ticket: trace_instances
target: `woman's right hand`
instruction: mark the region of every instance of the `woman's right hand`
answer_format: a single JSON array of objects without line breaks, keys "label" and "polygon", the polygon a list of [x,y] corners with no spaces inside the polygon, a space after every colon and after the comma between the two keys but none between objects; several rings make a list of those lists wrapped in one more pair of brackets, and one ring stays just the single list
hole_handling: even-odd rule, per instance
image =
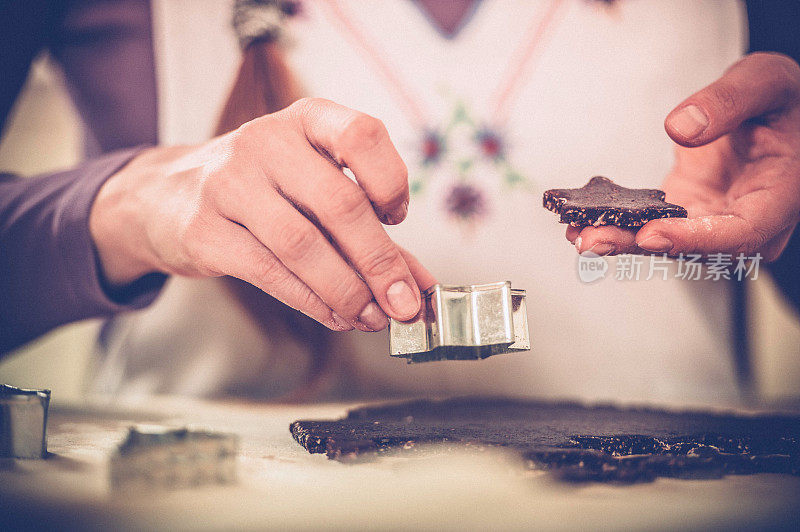
[{"label": "woman's right hand", "polygon": [[[250,283],[334,330],[380,330],[387,325],[386,315],[403,321],[412,318],[420,309],[420,291],[436,281],[412,256],[390,240],[381,224],[399,224],[406,216],[409,198],[407,170],[380,120],[322,99],[303,99],[283,110],[248,122],[237,130],[198,146],[155,148],[144,151],[105,183],[92,206],[90,229],[107,284],[122,287],[151,271],[195,277],[230,275]],[[341,170],[347,166],[356,177],[357,184]]]}]

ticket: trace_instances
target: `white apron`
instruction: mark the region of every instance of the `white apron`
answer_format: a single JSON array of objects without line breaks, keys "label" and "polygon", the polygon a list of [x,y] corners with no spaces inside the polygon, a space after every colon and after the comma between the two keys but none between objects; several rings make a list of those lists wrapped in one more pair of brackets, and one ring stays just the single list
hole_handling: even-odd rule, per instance
[{"label": "white apron", "polygon": [[[339,389],[359,394],[472,393],[573,397],[591,400],[653,401],[671,404],[733,404],[737,397],[730,339],[731,303],[726,282],[678,280],[674,268],[647,281],[649,260],[642,260],[640,280],[615,280],[619,259],[610,259],[607,278],[587,285],[577,277],[577,254],[564,238],[564,226],[540,204],[545,189],[581,186],[593,175],[606,175],[627,186],[657,187],[672,164],[672,143],[663,131],[663,117],[682,99],[718,77],[744,50],[744,8],[736,1],[665,2],[661,0],[619,0],[612,5],[581,0],[483,0],[453,38],[444,38],[411,0],[308,0],[288,27],[287,56],[307,95],[324,97],[381,118],[409,168],[413,196],[407,221],[387,230],[395,240],[413,252],[442,283],[463,284],[508,280],[527,291],[532,352],[496,356],[480,362],[446,362],[412,365],[388,357],[387,334],[337,333],[333,345],[341,365]],[[175,391],[194,394],[215,394],[238,379],[263,379],[265,390],[284,391],[300,380],[308,359],[295,345],[270,345],[269,331],[260,332],[215,280],[172,279],[154,306],[126,318],[112,337],[97,379],[97,389],[125,394]],[[234,75],[239,55],[230,25],[230,1],[164,0],[154,2],[161,140],[166,143],[200,142],[209,136]]]}]

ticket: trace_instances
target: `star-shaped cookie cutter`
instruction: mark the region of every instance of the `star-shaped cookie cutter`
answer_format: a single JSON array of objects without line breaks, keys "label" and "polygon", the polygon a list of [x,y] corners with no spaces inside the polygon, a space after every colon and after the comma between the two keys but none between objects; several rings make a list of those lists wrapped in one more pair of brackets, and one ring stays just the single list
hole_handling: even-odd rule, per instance
[{"label": "star-shaped cookie cutter", "polygon": [[408,359],[409,363],[439,360],[469,360],[482,359],[496,354],[530,350],[525,290],[511,288],[511,283],[507,281],[480,285],[452,286],[436,284],[423,293],[423,302],[421,311],[413,320],[405,322],[390,320],[390,356]]}]

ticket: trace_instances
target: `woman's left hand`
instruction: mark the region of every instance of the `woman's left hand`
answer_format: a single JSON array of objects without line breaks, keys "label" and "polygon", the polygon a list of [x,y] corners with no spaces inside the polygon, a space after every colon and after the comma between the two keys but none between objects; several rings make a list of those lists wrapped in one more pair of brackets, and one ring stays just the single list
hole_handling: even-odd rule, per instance
[{"label": "woman's left hand", "polygon": [[672,256],[683,254],[741,253],[749,257],[759,252],[765,261],[774,260],[782,253],[800,218],[800,66],[787,56],[769,53],[753,53],[734,64],[721,78],[684,101],[666,117],[665,126],[667,133],[677,144],[675,165],[663,183],[667,201],[684,206],[688,212],[688,218],[659,219],[648,222],[636,232],[611,226],[578,228],[568,227],[566,236],[580,252],[590,250],[600,255],[623,253],[666,253]]}]

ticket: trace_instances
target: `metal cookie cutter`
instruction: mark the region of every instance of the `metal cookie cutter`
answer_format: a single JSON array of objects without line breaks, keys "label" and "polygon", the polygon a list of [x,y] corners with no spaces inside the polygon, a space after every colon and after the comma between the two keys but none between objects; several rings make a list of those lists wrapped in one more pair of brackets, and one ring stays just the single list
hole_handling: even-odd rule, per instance
[{"label": "metal cookie cutter", "polygon": [[509,281],[480,285],[458,286],[435,285],[424,292],[422,308],[416,318],[407,322],[390,320],[390,356],[408,359],[409,363],[439,360],[459,360],[482,359],[496,354],[530,350],[530,344],[526,307],[526,291],[512,288]]},{"label": "metal cookie cutter", "polygon": [[0,457],[31,458],[45,458],[47,454],[47,445],[46,432],[48,408],[51,394],[50,390],[34,390],[18,388],[10,385],[0,384]]},{"label": "metal cookie cutter", "polygon": [[226,484],[236,482],[236,464],[239,441],[237,435],[184,427],[176,428],[158,425],[138,425],[130,428],[128,434],[111,456],[109,466],[111,485],[116,489],[126,490],[137,489],[177,488],[215,484]]}]

